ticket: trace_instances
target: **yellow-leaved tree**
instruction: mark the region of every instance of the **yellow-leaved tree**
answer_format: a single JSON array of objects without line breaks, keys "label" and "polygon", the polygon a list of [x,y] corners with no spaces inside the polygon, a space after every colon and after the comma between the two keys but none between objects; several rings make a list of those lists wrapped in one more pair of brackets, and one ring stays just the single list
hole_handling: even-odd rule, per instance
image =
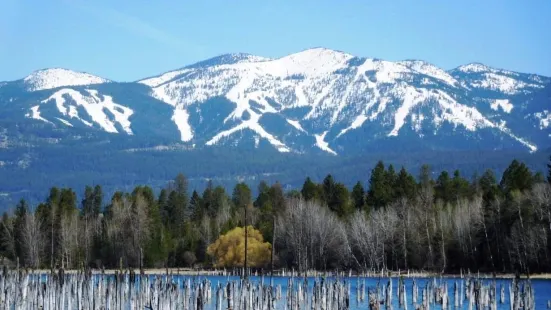
[{"label": "yellow-leaved tree", "polygon": [[[216,259],[215,267],[240,267],[244,266],[245,254],[245,229],[242,227],[236,227],[225,234],[220,236],[216,241],[207,248],[207,253]],[[259,230],[254,229],[251,225],[247,227],[248,236],[247,257],[248,261],[247,263],[248,267],[260,267],[265,266],[270,262],[271,248],[271,244],[263,241],[263,237]]]}]

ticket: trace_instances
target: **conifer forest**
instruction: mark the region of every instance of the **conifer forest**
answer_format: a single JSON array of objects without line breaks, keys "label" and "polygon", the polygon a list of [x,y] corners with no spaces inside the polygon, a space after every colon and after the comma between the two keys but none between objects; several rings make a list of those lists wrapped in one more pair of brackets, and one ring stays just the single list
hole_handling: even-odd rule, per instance
[{"label": "conifer forest", "polygon": [[42,203],[32,206],[22,199],[14,209],[3,214],[0,227],[0,255],[3,261],[34,269],[131,268],[232,268],[246,265],[260,271],[283,268],[300,272],[311,270],[354,270],[361,272],[380,270],[418,270],[447,273],[472,272],[503,273],[528,273],[551,272],[551,161],[545,173],[531,171],[524,163],[514,160],[500,177],[488,170],[479,175],[467,176],[458,171],[434,171],[427,165],[414,172],[380,162],[374,167],[366,180],[361,180],[351,189],[329,175],[318,183],[306,177],[302,188],[285,192],[279,183],[269,184],[262,182],[254,192],[245,182],[236,184],[231,192],[210,182],[203,192],[190,191],[185,175],[179,174],[159,192],[146,185],[135,187],[132,192],[118,192],[106,198],[100,185],[86,187],[82,197],[77,197],[75,189],[52,187]]}]

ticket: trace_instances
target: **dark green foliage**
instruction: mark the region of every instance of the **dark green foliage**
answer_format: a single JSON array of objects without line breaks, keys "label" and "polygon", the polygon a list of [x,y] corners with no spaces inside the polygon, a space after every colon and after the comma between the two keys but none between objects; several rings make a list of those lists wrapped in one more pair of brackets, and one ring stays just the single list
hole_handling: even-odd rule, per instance
[{"label": "dark green foliage", "polygon": [[532,186],[534,179],[530,170],[524,163],[521,163],[514,159],[512,162],[503,174],[500,184],[501,189],[506,193],[510,193],[513,191],[523,191],[528,189]]},{"label": "dark green foliage", "polygon": [[551,183],[551,155],[549,158],[549,163],[547,164],[548,172],[547,177],[547,181],[550,185]]},{"label": "dark green foliage", "polygon": [[309,178],[311,177],[307,177],[302,187],[301,194],[303,198],[307,201],[314,199],[320,199],[319,192],[317,185]]},{"label": "dark green foliage", "polygon": [[397,177],[394,189],[395,198],[399,199],[400,198],[407,198],[411,200],[413,199],[416,193],[417,184],[414,177],[403,167],[402,167],[399,172]]},{"label": "dark green foliage", "polygon": [[[189,197],[187,179],[181,174],[158,192],[148,186],[137,186],[130,192],[115,192],[104,207],[102,187],[86,186],[80,201],[73,189],[52,187],[44,202],[33,208],[44,238],[41,248],[41,267],[46,268],[69,264],[70,269],[84,266],[116,268],[122,258],[123,266],[143,267],[211,266],[211,258],[206,255],[206,249],[218,236],[243,223],[244,207],[250,208],[250,223],[261,231],[265,240],[274,244],[276,265],[287,268],[296,266],[295,258],[285,246],[285,226],[276,227],[276,223],[289,211],[285,199],[301,197],[316,202],[313,206],[337,215],[345,230],[358,217],[379,216],[392,209],[389,220],[394,216],[395,235],[379,242],[386,242],[382,261],[388,268],[443,269],[453,271],[460,269],[502,271],[527,270],[549,271],[551,250],[530,242],[531,235],[523,232],[531,227],[549,227],[548,215],[544,211],[548,188],[541,184],[542,176],[534,173],[519,161],[512,161],[498,184],[494,171],[490,169],[469,181],[456,169],[452,176],[443,170],[433,182],[429,166],[422,166],[418,182],[403,166],[397,174],[392,165],[385,168],[384,162],[378,162],[372,170],[367,191],[359,180],[351,190],[332,175],[327,175],[319,184],[307,177],[300,192],[296,190],[285,192],[281,183],[260,182],[254,197],[248,185],[243,182],[235,184],[230,198],[224,187],[209,182],[201,195],[196,189]],[[27,262],[22,233],[25,218],[33,209],[22,199],[17,205],[12,216],[4,213],[0,225],[0,254],[11,259],[19,257],[21,262]],[[67,235],[67,224],[75,217],[78,221],[78,243],[69,251],[62,239]],[[352,261],[345,262],[328,255],[320,266],[334,268],[360,268]],[[464,242],[458,242],[454,224],[465,225],[460,235]],[[448,218],[460,222],[448,223]],[[473,206],[479,206],[477,214]],[[439,231],[443,225],[447,230]]]},{"label": "dark green foliage", "polygon": [[234,188],[232,195],[232,200],[234,205],[238,208],[247,207],[251,205],[252,201],[251,191],[247,184],[246,184],[242,182],[237,184]]},{"label": "dark green foliage", "polygon": [[352,199],[354,206],[355,210],[363,210],[365,206],[365,191],[361,183],[361,182],[358,181],[353,188],[352,193]]},{"label": "dark green foliage", "polygon": [[369,182],[369,188],[366,201],[368,205],[374,208],[382,207],[387,205],[393,201],[394,191],[393,187],[395,180],[395,174],[394,170],[392,166],[390,166],[388,171],[386,170],[383,162],[379,161],[372,171]]}]

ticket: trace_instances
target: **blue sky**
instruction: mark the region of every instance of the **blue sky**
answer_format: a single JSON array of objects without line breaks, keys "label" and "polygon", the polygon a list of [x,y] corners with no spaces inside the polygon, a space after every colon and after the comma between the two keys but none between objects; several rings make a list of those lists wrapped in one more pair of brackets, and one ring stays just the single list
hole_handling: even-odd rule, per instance
[{"label": "blue sky", "polygon": [[157,74],[224,53],[243,52],[269,57],[278,57],[312,47],[325,47],[345,51],[354,55],[379,58],[388,60],[423,59],[446,69],[470,62],[480,62],[493,66],[517,71],[538,73],[551,76],[551,1],[547,0],[415,0],[370,1],[366,0],[287,0],[270,1],[258,0],[226,1],[138,0],[0,0],[0,81],[19,79],[37,69],[52,67],[62,67],[91,73],[119,81],[130,81]]}]

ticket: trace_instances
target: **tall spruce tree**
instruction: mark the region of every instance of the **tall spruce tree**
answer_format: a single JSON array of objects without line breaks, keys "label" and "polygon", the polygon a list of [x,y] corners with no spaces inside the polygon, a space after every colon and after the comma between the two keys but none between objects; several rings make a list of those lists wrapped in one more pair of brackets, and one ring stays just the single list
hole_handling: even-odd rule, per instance
[{"label": "tall spruce tree", "polygon": [[551,183],[551,157],[550,155],[549,162],[547,165],[548,170],[547,181],[550,185]]},{"label": "tall spruce tree", "polygon": [[311,177],[307,177],[303,185],[301,190],[301,194],[304,200],[309,201],[313,199],[319,199],[318,194],[318,188],[316,184],[309,178]]},{"label": "tall spruce tree", "polygon": [[365,191],[363,185],[358,181],[353,188],[352,193],[352,199],[354,204],[354,208],[357,210],[364,210],[365,206]]}]

